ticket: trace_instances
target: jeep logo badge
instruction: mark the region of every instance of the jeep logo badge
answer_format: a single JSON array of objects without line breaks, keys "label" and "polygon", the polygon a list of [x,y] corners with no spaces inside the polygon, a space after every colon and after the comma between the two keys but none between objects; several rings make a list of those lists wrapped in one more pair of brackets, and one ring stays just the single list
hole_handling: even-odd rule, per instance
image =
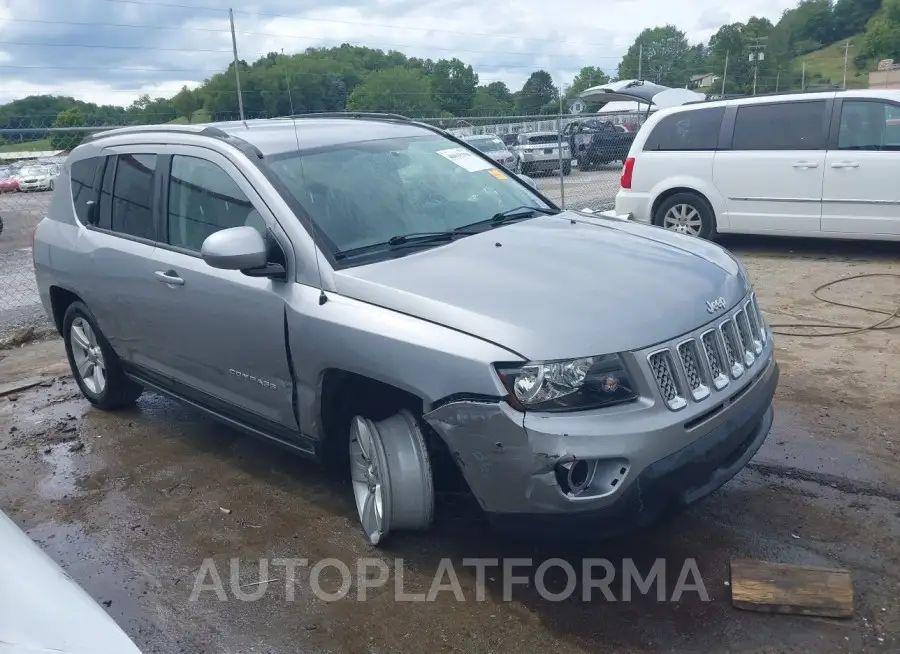
[{"label": "jeep logo badge", "polygon": [[714,300],[706,302],[706,306],[709,313],[714,313],[723,310],[727,308],[727,303],[724,297],[720,296]]}]

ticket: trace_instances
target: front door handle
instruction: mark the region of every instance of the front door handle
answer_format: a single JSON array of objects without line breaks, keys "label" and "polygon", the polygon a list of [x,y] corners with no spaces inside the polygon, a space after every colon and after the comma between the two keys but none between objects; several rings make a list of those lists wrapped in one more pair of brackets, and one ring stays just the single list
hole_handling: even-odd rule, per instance
[{"label": "front door handle", "polygon": [[155,276],[159,281],[173,285],[184,285],[184,279],[178,276],[178,275],[173,269],[168,271],[156,271]]},{"label": "front door handle", "polygon": [[795,168],[818,168],[818,162],[800,161],[802,162],[797,162],[791,165]]},{"label": "front door handle", "polygon": [[858,168],[859,164],[855,162],[836,162],[831,164],[831,167],[836,169],[847,168]]}]

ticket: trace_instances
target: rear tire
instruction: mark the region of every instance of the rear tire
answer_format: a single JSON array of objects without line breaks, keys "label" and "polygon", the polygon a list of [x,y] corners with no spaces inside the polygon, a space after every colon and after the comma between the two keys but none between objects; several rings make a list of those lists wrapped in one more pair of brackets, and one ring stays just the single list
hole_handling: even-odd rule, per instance
[{"label": "rear tire", "polygon": [[572,161],[570,161],[563,164],[562,172],[564,176],[566,176],[570,175],[572,169],[571,162]]},{"label": "rear tire", "polygon": [[698,194],[687,192],[681,192],[668,197],[659,205],[654,213],[653,220],[654,224],[668,230],[709,240],[716,240],[716,227],[715,214],[706,200]]},{"label": "rear tire", "polygon": [[90,311],[81,301],[75,301],[67,308],[63,320],[63,337],[68,360],[74,378],[85,398],[93,405],[103,410],[113,410],[131,406],[143,392],[143,388],[125,376],[119,359],[103,335]]}]

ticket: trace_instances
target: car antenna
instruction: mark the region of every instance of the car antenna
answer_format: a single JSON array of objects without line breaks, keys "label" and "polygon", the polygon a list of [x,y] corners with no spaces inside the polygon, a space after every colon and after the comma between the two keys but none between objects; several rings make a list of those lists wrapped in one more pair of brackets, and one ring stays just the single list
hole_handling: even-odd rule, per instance
[{"label": "car antenna", "polygon": [[[322,281],[321,269],[319,259],[318,243],[317,242],[316,222],[312,216],[309,217],[311,226],[314,251],[319,290],[320,292],[318,300],[319,306],[324,305],[328,300],[327,296],[324,291],[324,287]],[[296,145],[299,155],[300,145],[296,116],[291,117],[293,125]],[[300,158],[301,174],[305,176],[303,172],[303,164]]]}]

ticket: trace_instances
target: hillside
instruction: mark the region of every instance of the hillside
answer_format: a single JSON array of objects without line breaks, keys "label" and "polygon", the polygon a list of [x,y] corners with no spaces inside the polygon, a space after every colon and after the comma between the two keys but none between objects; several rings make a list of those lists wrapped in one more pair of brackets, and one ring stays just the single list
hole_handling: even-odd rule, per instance
[{"label": "hillside", "polygon": [[[806,80],[807,86],[820,84],[841,85],[843,81],[844,59],[845,54],[846,40],[842,40],[807,54],[795,57],[792,61],[791,67],[794,78],[802,77],[803,63],[806,62]],[[859,34],[849,37],[850,43],[847,68],[847,88],[866,88],[868,84],[868,70],[861,70],[856,67],[854,60],[859,53],[864,34]]]}]

